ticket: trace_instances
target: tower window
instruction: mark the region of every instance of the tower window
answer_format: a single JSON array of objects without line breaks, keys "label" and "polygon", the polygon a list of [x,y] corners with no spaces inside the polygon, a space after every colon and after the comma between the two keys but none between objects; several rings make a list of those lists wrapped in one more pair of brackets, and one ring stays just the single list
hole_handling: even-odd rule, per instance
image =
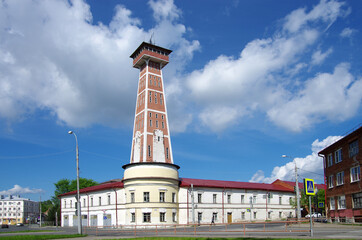
[{"label": "tower window", "polygon": [[155,104],[157,104],[157,97],[155,97]]},{"label": "tower window", "polygon": [[135,202],[135,196],[134,192],[131,192],[130,196],[131,200],[130,198],[132,204],[133,203]]},{"label": "tower window", "polygon": [[158,121],[156,119],[156,128],[158,128]]},{"label": "tower window", "polygon": [[160,202],[165,202],[165,192],[160,192]]},{"label": "tower window", "polygon": [[151,157],[151,147],[152,146],[148,145],[148,156]]},{"label": "tower window", "polygon": [[162,94],[160,94],[160,103],[162,106]]},{"label": "tower window", "polygon": [[158,87],[160,87],[160,80],[158,83]]},{"label": "tower window", "polygon": [[164,115],[162,115],[161,118],[164,119]]},{"label": "tower window", "polygon": [[164,128],[164,122],[162,122],[162,128]]},{"label": "tower window", "polygon": [[150,118],[150,127],[152,127],[152,120]]},{"label": "tower window", "polygon": [[166,151],[166,157],[168,160],[169,156],[169,151],[167,146]]},{"label": "tower window", "polygon": [[158,114],[155,114],[155,117],[158,118]]},{"label": "tower window", "polygon": [[152,117],[152,113],[150,111],[149,116],[150,117]]},{"label": "tower window", "polygon": [[144,194],[144,202],[149,202],[149,192],[144,192],[143,196]]}]

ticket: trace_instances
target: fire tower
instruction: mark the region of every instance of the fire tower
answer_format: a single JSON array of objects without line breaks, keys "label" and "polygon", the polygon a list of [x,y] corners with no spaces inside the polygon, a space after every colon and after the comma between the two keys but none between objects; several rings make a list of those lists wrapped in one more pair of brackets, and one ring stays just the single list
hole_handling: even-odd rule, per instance
[{"label": "fire tower", "polygon": [[143,42],[130,56],[133,60],[133,67],[140,70],[139,76],[132,145],[130,163],[123,166],[125,170],[123,179],[127,203],[126,222],[135,223],[141,222],[145,223],[149,222],[152,210],[158,211],[159,216],[159,222],[178,222],[177,210],[178,208],[178,195],[179,179],[178,172],[179,166],[174,164],[173,159],[168,121],[163,79],[162,70],[169,62],[169,55],[172,51],[155,45],[151,43]]}]

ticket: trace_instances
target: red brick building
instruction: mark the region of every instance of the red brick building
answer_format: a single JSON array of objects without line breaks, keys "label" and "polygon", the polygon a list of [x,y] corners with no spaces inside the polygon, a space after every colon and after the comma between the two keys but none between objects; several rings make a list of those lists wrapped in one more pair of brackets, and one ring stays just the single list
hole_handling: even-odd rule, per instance
[{"label": "red brick building", "polygon": [[362,160],[362,152],[361,148],[362,142],[362,127],[359,128],[326,148],[318,153],[324,157],[324,173],[327,185],[326,196],[326,204],[327,216],[333,221],[343,221],[362,222],[362,195],[361,176],[360,172]]}]

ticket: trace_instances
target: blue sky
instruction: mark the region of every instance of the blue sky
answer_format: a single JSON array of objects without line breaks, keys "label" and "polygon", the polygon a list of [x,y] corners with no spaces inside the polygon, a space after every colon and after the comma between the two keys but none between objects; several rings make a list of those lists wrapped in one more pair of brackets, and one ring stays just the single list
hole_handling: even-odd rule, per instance
[{"label": "blue sky", "polygon": [[67,133],[71,129],[78,135],[81,177],[91,178],[99,182],[123,177],[122,165],[129,163],[138,74],[129,57],[142,41],[148,41],[153,33],[155,44],[174,50],[164,73],[172,145],[175,164],[181,165],[180,176],[190,178],[262,182],[271,182],[277,179],[294,180],[293,159],[281,158],[282,153],[297,159],[300,178],[309,177],[323,183],[323,166],[317,152],[333,142],[361,123],[362,115],[362,56],[361,41],[362,3],[358,1],[174,1],[167,0],[135,1],[60,1],[6,1],[0,3],[0,128],[1,194],[16,194],[36,200],[50,198],[54,191],[54,183],[63,178],[74,179],[76,175],[75,160],[75,139]]}]

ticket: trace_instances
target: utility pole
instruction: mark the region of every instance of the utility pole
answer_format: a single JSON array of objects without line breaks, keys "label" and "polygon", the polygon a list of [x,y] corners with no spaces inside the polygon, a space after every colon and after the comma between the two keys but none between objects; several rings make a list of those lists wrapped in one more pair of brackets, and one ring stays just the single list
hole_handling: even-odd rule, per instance
[{"label": "utility pole", "polygon": [[41,201],[41,194],[40,196],[40,201],[39,205],[40,215],[40,219],[39,217],[40,221],[39,227],[43,226],[42,225],[42,214]]}]

